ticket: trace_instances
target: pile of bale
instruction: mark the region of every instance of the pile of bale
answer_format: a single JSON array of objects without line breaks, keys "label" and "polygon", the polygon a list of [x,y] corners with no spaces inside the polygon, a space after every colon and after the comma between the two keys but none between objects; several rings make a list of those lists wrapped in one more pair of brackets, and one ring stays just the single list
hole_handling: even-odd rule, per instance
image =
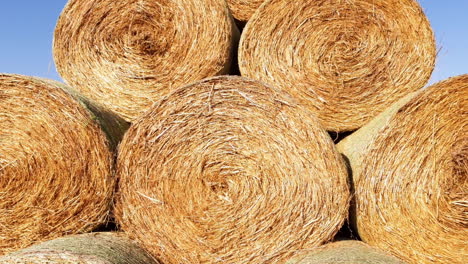
[{"label": "pile of bale", "polygon": [[53,52],[57,69],[66,84],[34,77],[0,73],[0,263],[113,263],[117,264],[242,263],[320,264],[333,263],[468,263],[468,75],[457,76],[425,88],[435,66],[436,48],[433,31],[422,9],[415,0],[312,0],[298,1],[276,0],[183,0],[69,0],[58,20],[53,41]]}]

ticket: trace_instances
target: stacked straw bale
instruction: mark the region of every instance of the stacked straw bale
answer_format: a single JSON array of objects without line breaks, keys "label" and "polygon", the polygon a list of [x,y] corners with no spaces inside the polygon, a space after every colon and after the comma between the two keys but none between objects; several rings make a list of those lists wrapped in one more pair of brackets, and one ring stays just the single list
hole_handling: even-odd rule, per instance
[{"label": "stacked straw bale", "polygon": [[106,222],[109,214],[115,183],[112,170],[114,157],[113,151],[126,128],[127,124],[99,107],[83,100],[77,94],[66,90],[56,82],[18,75],[0,74],[0,255],[39,242],[69,234],[89,231]]},{"label": "stacked straw bale", "polygon": [[345,240],[343,241],[333,242],[322,247],[299,254],[285,263],[288,264],[363,264],[401,264],[405,263],[392,256],[386,254],[377,249],[371,247],[363,242],[352,240]]},{"label": "stacked straw bale", "polygon": [[[91,264],[278,263],[294,264],[333,263],[403,263],[397,257],[409,263],[468,263],[468,75],[455,77],[422,90],[434,68],[436,52],[433,31],[417,0],[265,0],[125,0],[69,0],[57,23],[53,42],[54,59],[60,75],[83,95],[55,81],[18,75],[0,74],[0,256],[0,263],[14,264],[77,263]],[[347,217],[351,193],[356,193],[350,219],[364,242],[344,241],[321,245],[332,240]],[[60,237],[94,230],[108,221],[114,201],[116,219],[120,228],[138,242],[132,241],[122,233],[97,233]],[[349,187],[346,166],[326,130],[341,132],[359,129],[337,146],[349,161],[352,183]],[[235,72],[237,42],[240,36],[231,14],[242,23],[248,20],[238,48],[238,67],[243,77],[226,76],[203,78]],[[134,122],[119,148],[117,180],[114,176],[114,152],[128,126],[127,120]]]},{"label": "stacked straw bale", "polygon": [[92,233],[86,234],[70,236],[49,241],[0,257],[0,263],[7,264],[102,264],[158,264],[159,262],[155,260],[136,244],[121,233]]},{"label": "stacked straw bale", "polygon": [[463,75],[441,82],[405,98],[339,144],[339,149],[349,158],[352,169],[356,201],[354,220],[360,236],[365,242],[383,249],[411,263],[443,263],[460,264],[468,262],[468,247],[466,241],[468,232],[468,75]]},{"label": "stacked straw bale", "polygon": [[347,131],[357,129],[409,92],[414,91],[424,86],[433,71],[436,52],[433,32],[427,19],[418,3],[413,0],[321,0],[290,1],[286,0],[268,0],[258,9],[246,25],[240,42],[239,53],[239,66],[242,75],[269,83],[289,92],[317,114],[324,127],[331,131]]},{"label": "stacked straw bale", "polygon": [[266,0],[227,0],[228,5],[234,18],[235,18],[240,21],[248,21],[250,18],[259,7]]},{"label": "stacked straw bale", "polygon": [[57,70],[67,83],[89,97],[124,117],[127,121],[131,121],[150,107],[153,102],[175,88],[211,76],[228,73],[238,37],[238,31],[234,24],[225,1],[213,0],[129,0],[125,1],[105,0],[70,0],[62,12],[56,27],[53,48]]},{"label": "stacked straw bale", "polygon": [[317,246],[333,238],[347,216],[349,193],[345,166],[330,137],[310,112],[297,105],[288,95],[259,82],[239,77],[224,76],[209,79],[178,89],[163,99],[132,125],[121,144],[118,160],[119,187],[116,217],[122,229],[130,234],[150,252],[164,263],[281,263],[297,250]]}]

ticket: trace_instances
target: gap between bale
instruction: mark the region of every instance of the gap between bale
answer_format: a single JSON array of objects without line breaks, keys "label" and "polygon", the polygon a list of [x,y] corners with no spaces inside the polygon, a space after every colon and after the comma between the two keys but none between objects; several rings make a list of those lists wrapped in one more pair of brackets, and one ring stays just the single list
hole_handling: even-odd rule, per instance
[{"label": "gap between bale", "polygon": [[228,5],[234,18],[235,18],[240,21],[245,22],[249,20],[250,18],[265,0],[227,0]]}]

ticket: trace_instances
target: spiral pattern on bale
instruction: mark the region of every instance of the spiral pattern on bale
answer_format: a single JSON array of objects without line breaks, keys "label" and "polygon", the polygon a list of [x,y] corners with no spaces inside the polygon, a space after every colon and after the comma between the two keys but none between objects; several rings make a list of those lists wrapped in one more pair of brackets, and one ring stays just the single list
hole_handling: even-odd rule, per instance
[{"label": "spiral pattern on bale", "polygon": [[302,253],[290,260],[285,263],[287,264],[364,264],[403,264],[405,263],[396,258],[385,253],[362,242],[354,240],[344,240],[327,244],[322,247],[312,250],[306,253]]},{"label": "spiral pattern on bale", "polygon": [[[365,142],[359,137],[348,139],[345,154],[350,157],[353,168],[354,185],[356,190],[356,208],[355,219],[359,234],[365,242],[388,251],[409,263],[444,263],[459,264],[468,262],[468,246],[466,242],[468,234],[468,75],[461,75],[436,84],[416,94],[405,104],[388,117],[386,121],[370,130],[358,131],[371,141]],[[352,153],[352,149],[364,149],[357,153]]]},{"label": "spiral pattern on bale", "polygon": [[269,83],[287,91],[317,114],[323,126],[330,131],[350,131],[358,128],[403,96],[424,86],[433,71],[436,53],[434,35],[427,19],[418,3],[413,0],[309,0],[303,1],[269,0],[260,7],[246,25],[241,40],[239,51],[239,66],[242,75]]},{"label": "spiral pattern on bale", "polygon": [[177,90],[157,103],[131,126],[120,147],[117,172],[120,184],[117,201],[116,217],[123,230],[130,234],[150,252],[164,263],[279,263],[299,249],[319,245],[333,238],[347,216],[349,193],[345,166],[331,139],[312,114],[298,105],[287,95],[262,83],[240,77],[223,76],[204,80]]},{"label": "spiral pattern on bale", "polygon": [[250,18],[259,7],[266,0],[227,0],[227,3],[229,7],[234,18],[235,18],[240,21],[248,21]]},{"label": "spiral pattern on bale", "polygon": [[112,169],[114,157],[112,151],[126,127],[123,121],[90,102],[82,101],[77,95],[67,91],[54,82],[20,75],[0,74],[0,255],[43,241],[69,234],[89,231],[106,222],[109,214],[115,185]]},{"label": "spiral pattern on bale", "polygon": [[146,110],[158,99],[171,90],[206,77],[228,73],[231,62],[234,47],[238,37],[238,31],[234,24],[225,1],[211,0],[129,0],[125,1],[105,0],[70,0],[64,9],[57,23],[54,40],[54,57],[58,72],[67,83],[88,97],[103,105],[124,117],[127,121],[131,121]]},{"label": "spiral pattern on bale", "polygon": [[93,233],[69,236],[44,242],[10,254],[0,258],[0,263],[7,264],[103,264],[156,264],[160,263],[149,255],[134,242],[125,235],[121,233],[102,232],[104,233]]}]

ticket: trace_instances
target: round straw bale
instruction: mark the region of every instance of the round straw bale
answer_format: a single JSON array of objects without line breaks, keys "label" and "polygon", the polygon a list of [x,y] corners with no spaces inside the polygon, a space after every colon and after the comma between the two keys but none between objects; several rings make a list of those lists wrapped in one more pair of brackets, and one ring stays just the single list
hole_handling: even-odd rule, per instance
[{"label": "round straw bale", "polygon": [[265,0],[227,0],[228,5],[234,18],[235,18],[240,21],[248,21],[253,14],[258,8]]},{"label": "round straw bale", "polygon": [[74,233],[89,231],[106,221],[109,214],[115,183],[112,170],[114,156],[111,149],[115,148],[126,127],[123,121],[88,101],[81,101],[78,95],[65,90],[56,82],[18,75],[0,74],[0,255],[39,242]]},{"label": "round straw bale", "polygon": [[54,57],[58,72],[66,82],[88,97],[119,114],[128,121],[132,120],[150,107],[154,101],[175,88],[211,76],[228,73],[238,38],[238,32],[225,1],[213,0],[128,0],[124,1],[106,0],[70,0],[65,7],[57,23],[53,45]]},{"label": "round straw bale", "polygon": [[317,114],[324,127],[331,131],[350,131],[358,128],[403,96],[424,86],[433,71],[436,51],[433,32],[427,19],[418,3],[413,0],[349,0],[345,1],[331,0],[306,0],[302,1],[270,0],[262,5],[247,23],[242,36],[239,51],[239,66],[242,75],[266,82],[286,90]]},{"label": "round straw bale", "polygon": [[320,245],[334,236],[347,216],[349,193],[346,171],[343,160],[336,150],[331,139],[312,114],[300,107],[284,93],[259,82],[239,77],[224,76],[209,79],[178,89],[163,99],[131,126],[120,147],[117,169],[120,184],[117,202],[116,217],[122,228],[134,237],[150,252],[166,263],[278,263],[298,249]]},{"label": "round straw bale", "polygon": [[160,263],[155,260],[135,243],[121,233],[91,233],[65,237],[41,243],[6,256],[0,257],[0,262],[4,264],[74,264],[78,263],[83,264],[155,264]]},{"label": "round straw bale", "polygon": [[466,241],[468,233],[468,74],[443,81],[406,98],[383,113],[370,123],[342,141],[338,146],[350,161],[356,195],[354,219],[359,235],[365,242],[383,249],[411,263],[468,263],[468,245]]},{"label": "round straw bale", "polygon": [[377,249],[373,248],[362,242],[354,240],[345,240],[327,244],[319,248],[299,253],[297,256],[286,262],[286,264],[334,264],[338,263],[343,264],[401,264],[405,263],[392,256],[386,254]]}]

